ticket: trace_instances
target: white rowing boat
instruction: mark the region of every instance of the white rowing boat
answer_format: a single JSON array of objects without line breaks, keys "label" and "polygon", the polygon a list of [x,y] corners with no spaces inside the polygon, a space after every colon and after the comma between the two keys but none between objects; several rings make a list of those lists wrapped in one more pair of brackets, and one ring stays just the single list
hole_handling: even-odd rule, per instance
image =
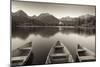
[{"label": "white rowing boat", "polygon": [[49,64],[62,63],[70,63],[75,61],[73,59],[72,56],[69,51],[64,45],[64,44],[59,41],[57,41],[57,43],[53,45],[47,57],[45,64]]}]

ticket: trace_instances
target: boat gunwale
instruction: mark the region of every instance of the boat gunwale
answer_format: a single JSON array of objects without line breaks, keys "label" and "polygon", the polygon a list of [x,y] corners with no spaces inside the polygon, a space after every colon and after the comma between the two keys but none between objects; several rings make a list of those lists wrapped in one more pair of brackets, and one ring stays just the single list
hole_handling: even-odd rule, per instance
[{"label": "boat gunwale", "polygon": [[32,46],[31,44],[31,48],[27,56],[27,57],[23,62],[24,65],[27,60],[28,60],[30,55],[31,55],[32,51]]},{"label": "boat gunwale", "polygon": [[45,64],[48,64],[49,56],[51,54],[53,47],[57,44],[54,43],[51,47],[49,53],[48,52],[47,58]]}]

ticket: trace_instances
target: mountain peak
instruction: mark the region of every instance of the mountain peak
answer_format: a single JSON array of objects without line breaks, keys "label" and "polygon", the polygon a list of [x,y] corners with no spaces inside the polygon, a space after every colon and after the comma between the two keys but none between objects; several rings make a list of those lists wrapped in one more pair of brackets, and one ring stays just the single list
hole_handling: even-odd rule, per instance
[{"label": "mountain peak", "polygon": [[53,16],[51,14],[47,13],[42,13],[38,16],[40,17],[51,16]]},{"label": "mountain peak", "polygon": [[37,18],[37,20],[41,21],[43,23],[50,25],[58,24],[59,20],[54,16],[48,13],[41,13]]},{"label": "mountain peak", "polygon": [[85,15],[79,16],[79,18],[86,18],[93,17],[93,15],[87,14]]},{"label": "mountain peak", "polygon": [[26,17],[27,15],[24,11],[20,10],[18,10],[18,11],[14,13],[14,14],[18,16],[22,16]]},{"label": "mountain peak", "polygon": [[65,16],[67,17],[63,17],[59,20],[64,21],[72,21],[74,19],[69,16]]}]

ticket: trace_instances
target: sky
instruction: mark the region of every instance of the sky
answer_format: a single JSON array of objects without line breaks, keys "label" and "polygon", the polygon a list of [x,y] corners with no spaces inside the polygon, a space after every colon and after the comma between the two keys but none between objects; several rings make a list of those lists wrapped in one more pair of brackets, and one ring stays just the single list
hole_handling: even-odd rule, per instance
[{"label": "sky", "polygon": [[79,16],[88,14],[95,15],[95,6],[85,5],[79,5],[65,4],[60,4],[48,3],[44,3],[32,2],[18,1],[12,1],[12,12],[15,12],[19,10],[22,10],[30,16],[36,15],[37,16],[41,14],[42,13],[49,13],[53,15],[58,18],[69,16],[72,17],[78,17]]}]

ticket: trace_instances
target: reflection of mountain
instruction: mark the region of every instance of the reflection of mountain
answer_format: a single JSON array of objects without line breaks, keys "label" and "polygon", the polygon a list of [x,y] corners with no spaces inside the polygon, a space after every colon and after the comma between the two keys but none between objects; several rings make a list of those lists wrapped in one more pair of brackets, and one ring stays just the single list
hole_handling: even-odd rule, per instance
[{"label": "reflection of mountain", "polygon": [[65,34],[75,33],[80,35],[84,35],[84,34],[89,36],[90,35],[94,35],[95,33],[95,29],[87,28],[64,28],[60,31]]},{"label": "reflection of mountain", "polygon": [[49,37],[54,35],[60,30],[58,28],[54,27],[33,27],[29,28],[15,28],[17,29],[12,32],[14,38],[15,37],[20,37],[24,39],[27,37],[28,37],[29,34],[33,34],[38,35],[45,37]]},{"label": "reflection of mountain", "polygon": [[[57,33],[59,32],[63,33],[67,35],[71,33],[75,33],[81,35],[85,35],[83,34],[88,35],[94,35],[95,33],[95,29],[89,29],[85,28],[87,29],[79,28],[73,28],[59,27],[34,27],[22,28],[24,27],[20,28],[17,27],[14,31],[13,29],[12,35],[13,33],[13,37],[20,37],[24,39],[26,39],[30,34],[39,35],[43,37],[49,37],[53,36]],[[60,30],[59,31],[59,29],[60,29]]]}]

